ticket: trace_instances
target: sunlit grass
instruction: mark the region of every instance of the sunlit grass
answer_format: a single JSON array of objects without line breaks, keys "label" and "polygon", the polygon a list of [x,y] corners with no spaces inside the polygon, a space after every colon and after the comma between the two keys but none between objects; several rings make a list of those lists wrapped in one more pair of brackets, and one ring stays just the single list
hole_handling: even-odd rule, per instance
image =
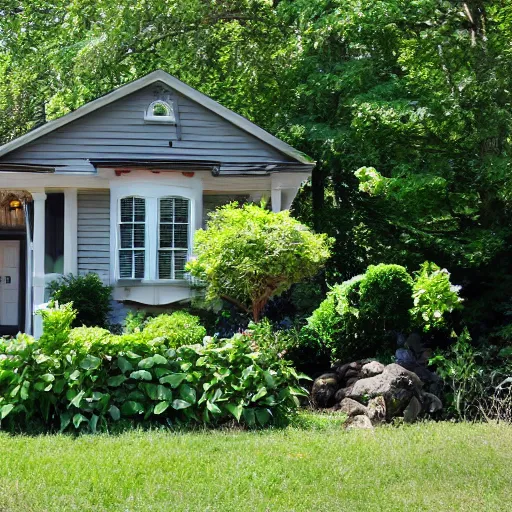
[{"label": "sunlit grass", "polygon": [[423,511],[512,511],[512,427],[486,424],[427,423],[404,427],[384,427],[373,431],[344,431],[340,416],[305,414],[288,429],[256,432],[220,431],[181,433],[137,431],[116,436],[103,435],[74,437],[64,435],[31,437],[0,435],[0,452],[2,459],[0,475],[0,512],[60,511],[238,511]]}]

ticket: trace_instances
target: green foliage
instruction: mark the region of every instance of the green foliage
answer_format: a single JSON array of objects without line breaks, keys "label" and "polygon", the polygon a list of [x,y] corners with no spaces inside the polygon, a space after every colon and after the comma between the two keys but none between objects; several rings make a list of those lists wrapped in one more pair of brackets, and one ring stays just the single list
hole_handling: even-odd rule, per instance
[{"label": "green foliage", "polygon": [[414,322],[417,326],[421,326],[423,330],[427,332],[433,329],[438,329],[446,325],[446,314],[462,307],[462,300],[459,296],[460,286],[452,285],[450,281],[450,273],[431,262],[424,262],[419,271],[415,273],[413,291],[414,306],[411,310]]},{"label": "green foliage", "polygon": [[127,314],[123,323],[123,331],[126,333],[130,333],[139,332],[142,330],[144,323],[147,318],[147,313],[141,310],[133,311],[130,310]]},{"label": "green foliage", "polygon": [[286,291],[295,283],[313,276],[318,272],[329,257],[329,239],[324,234],[315,234],[295,219],[286,211],[275,213],[253,204],[247,204],[240,207],[235,202],[211,213],[206,230],[200,230],[195,233],[194,254],[198,257],[188,264],[188,269],[192,275],[204,281],[208,299],[221,298],[233,303],[245,311],[252,313],[254,320],[258,321],[265,306],[270,298]]},{"label": "green foliage", "polygon": [[[339,359],[345,361],[385,354],[394,350],[396,336],[396,332],[407,332],[416,326],[433,328],[429,318],[419,317],[417,309],[413,307],[413,296],[428,285],[429,293],[422,293],[417,307],[421,307],[421,312],[440,311],[441,315],[435,323],[436,327],[446,324],[446,315],[453,310],[452,301],[460,302],[458,295],[459,288],[452,286],[449,280],[449,274],[433,264],[426,263],[416,277],[415,282],[405,268],[398,265],[381,264],[369,267],[365,274],[358,276],[333,287],[326,298],[308,319],[301,333],[301,346],[313,348],[322,356],[326,351],[333,360]],[[441,278],[443,292],[446,284],[450,293],[447,297],[447,303],[443,304],[443,297],[434,291],[439,288],[439,278]]]},{"label": "green foliage", "polygon": [[147,321],[142,330],[143,337],[149,341],[156,338],[160,337],[164,338],[167,346],[174,348],[184,345],[190,345],[200,343],[206,335],[206,331],[204,327],[200,325],[199,318],[183,311],[175,311],[171,315],[163,314],[158,316]]},{"label": "green foliage", "polygon": [[437,353],[429,362],[435,366],[436,371],[444,380],[446,387],[445,401],[449,414],[461,419],[494,419],[512,421],[511,409],[512,403],[512,391],[509,386],[503,386],[512,382],[512,365],[507,353],[497,352],[491,347],[478,349],[472,342],[469,332],[466,328],[447,351]]},{"label": "green foliage", "polygon": [[[273,351],[258,351],[248,335],[238,334],[230,339],[219,340],[207,337],[202,344],[183,345],[175,349],[163,336],[150,341],[141,333],[116,336],[101,328],[79,327],[68,332],[70,307],[66,305],[44,312],[44,331],[51,332],[61,323],[66,339],[51,334],[51,343],[61,342],[58,347],[47,342],[43,345],[29,336],[20,334],[16,339],[3,341],[0,345],[0,415],[3,427],[17,428],[30,423],[40,424],[46,429],[70,429],[95,431],[120,421],[146,421],[177,425],[195,423],[215,425],[231,421],[253,427],[283,422],[298,406],[298,397],[307,394],[299,383],[300,375]],[[196,324],[192,321],[192,329],[198,332]]]},{"label": "green foliage", "polygon": [[43,324],[45,327],[44,331],[40,338],[39,343],[41,350],[45,353],[52,353],[60,348],[67,340],[73,323],[76,317],[77,313],[73,308],[73,303],[61,304],[49,302],[47,309],[41,309],[37,311],[37,314],[42,317]]},{"label": "green foliage", "polygon": [[73,323],[73,327],[83,326],[81,325],[90,326],[108,327],[108,316],[111,309],[111,297],[112,287],[104,285],[98,275],[90,272],[89,274],[81,276],[75,276],[71,274],[49,284],[50,298],[62,304],[68,303],[72,303],[77,312],[76,318]]}]

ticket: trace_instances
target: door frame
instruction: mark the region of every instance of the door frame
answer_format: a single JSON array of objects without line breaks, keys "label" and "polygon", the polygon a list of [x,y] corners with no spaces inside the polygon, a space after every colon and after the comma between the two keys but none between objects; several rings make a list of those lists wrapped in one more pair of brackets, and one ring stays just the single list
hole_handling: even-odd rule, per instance
[{"label": "door frame", "polygon": [[18,326],[4,326],[0,325],[0,336],[5,335],[14,335],[21,331],[22,333],[25,325],[26,295],[27,292],[26,287],[26,273],[27,259],[26,234],[18,231],[9,232],[7,231],[0,231],[0,241],[20,241],[20,251],[19,255],[20,263],[19,269],[20,273],[19,284],[18,315]]}]

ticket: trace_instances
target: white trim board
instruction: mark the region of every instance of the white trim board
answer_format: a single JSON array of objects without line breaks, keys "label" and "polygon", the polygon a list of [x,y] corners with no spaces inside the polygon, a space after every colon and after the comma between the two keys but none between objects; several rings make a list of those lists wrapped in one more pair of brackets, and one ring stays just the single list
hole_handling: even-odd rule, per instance
[{"label": "white trim board", "polygon": [[210,110],[221,117],[284,154],[303,164],[313,168],[316,163],[301,152],[267,132],[250,121],[220,104],[169,74],[161,70],[157,70],[139,79],[122,86],[107,94],[82,106],[75,111],[47,123],[11,141],[0,147],[0,157],[20,148],[33,141],[89,114],[111,103],[127,96],[141,89],[157,82],[161,82],[186,97]]}]

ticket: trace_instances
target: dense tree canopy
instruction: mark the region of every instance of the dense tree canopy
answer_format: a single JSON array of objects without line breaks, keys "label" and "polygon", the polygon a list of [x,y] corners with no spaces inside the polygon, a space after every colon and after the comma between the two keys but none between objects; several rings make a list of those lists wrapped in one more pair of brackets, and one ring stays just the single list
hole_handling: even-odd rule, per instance
[{"label": "dense tree canopy", "polygon": [[47,118],[56,117],[109,90],[157,68],[164,69],[293,144],[319,161],[311,184],[305,187],[295,205],[295,215],[337,239],[328,280],[342,280],[361,272],[369,264],[383,262],[403,264],[412,269],[427,258],[453,270],[453,281],[463,284],[468,318],[491,325],[507,310],[512,271],[509,249],[512,236],[510,152],[512,71],[512,6],[504,0],[227,0],[212,2],[191,0],[4,0],[0,9],[0,141],[6,141]]}]

